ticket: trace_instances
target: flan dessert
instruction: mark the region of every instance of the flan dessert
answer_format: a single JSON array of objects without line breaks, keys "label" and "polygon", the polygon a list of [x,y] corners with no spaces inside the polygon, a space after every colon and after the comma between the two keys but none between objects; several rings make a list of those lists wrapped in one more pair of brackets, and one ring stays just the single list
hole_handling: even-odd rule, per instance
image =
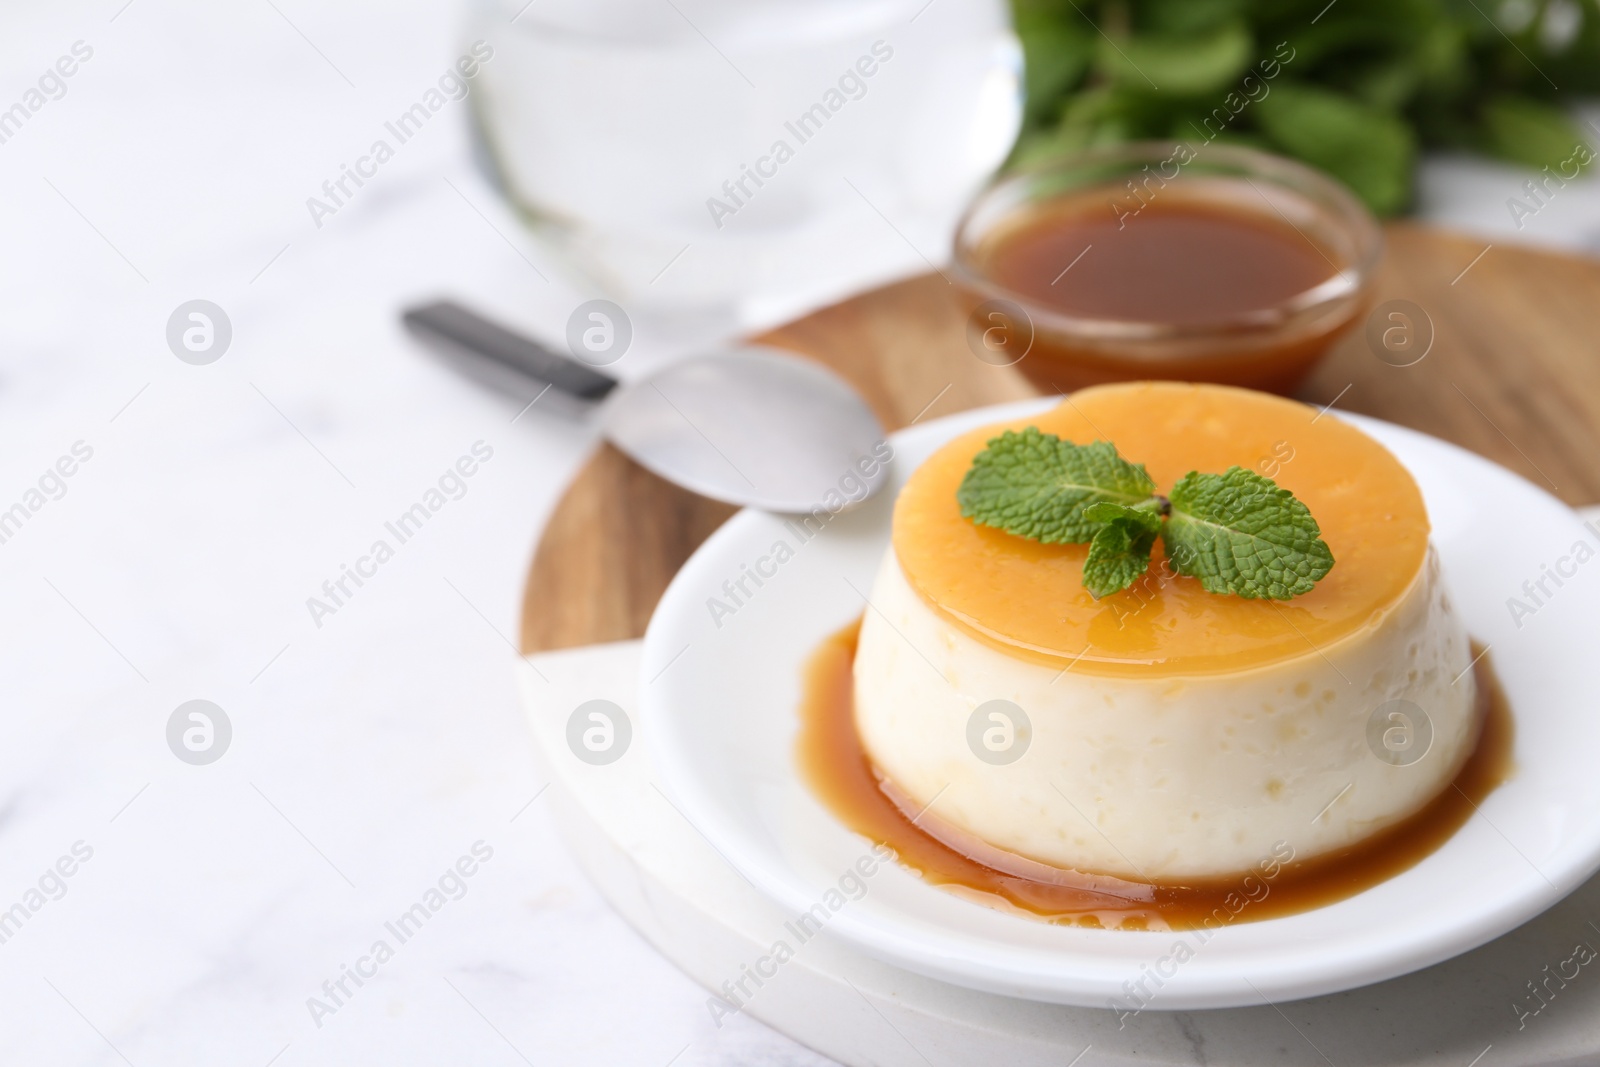
[{"label": "flan dessert", "polygon": [[[1382,445],[1340,418],[1288,400],[1235,388],[1174,383],[1133,383],[1084,389],[1047,413],[970,432],[946,444],[914,473],[896,503],[891,545],[872,588],[852,670],[855,729],[886,793],[926,831],[997,869],[1038,877],[1056,868],[1157,883],[1224,878],[1257,868],[1286,848],[1306,860],[1348,849],[1419,812],[1451,783],[1477,743],[1480,721],[1468,636],[1442,585],[1422,496],[1410,474]],[[1309,508],[1335,563],[1309,590],[1287,599],[1218,594],[1167,566],[1158,547],[1147,572],[1125,589],[1096,599],[1083,584],[1088,545],[1032,540],[964,516],[957,494],[977,454],[1004,432],[1032,429],[1072,442],[1112,441],[1121,456],[1141,463],[1161,494],[1193,471],[1255,470]],[[983,709],[1000,709],[992,729],[1021,755],[999,759],[976,740],[990,729]]]}]

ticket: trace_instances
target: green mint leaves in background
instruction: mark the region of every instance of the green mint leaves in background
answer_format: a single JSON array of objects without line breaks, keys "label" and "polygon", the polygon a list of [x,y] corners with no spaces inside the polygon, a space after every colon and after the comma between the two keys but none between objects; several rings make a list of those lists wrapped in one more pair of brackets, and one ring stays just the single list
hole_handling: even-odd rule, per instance
[{"label": "green mint leaves in background", "polygon": [[1025,56],[1025,124],[1012,161],[1031,162],[1097,145],[1140,139],[1210,140],[1255,146],[1299,159],[1342,180],[1379,215],[1397,214],[1410,204],[1413,174],[1420,149],[1439,148],[1487,154],[1571,179],[1593,156],[1574,151],[1589,138],[1557,104],[1557,84],[1564,96],[1600,93],[1600,0],[1342,0],[1330,6],[1326,0],[1011,0]]},{"label": "green mint leaves in background", "polygon": [[962,515],[974,522],[1043,543],[1089,543],[1083,574],[1084,585],[1097,600],[1130,586],[1146,574],[1158,536],[1176,573],[1198,579],[1207,591],[1253,599],[1290,599],[1310,591],[1332,568],[1334,559],[1306,505],[1267,478],[1236,466],[1221,474],[1189,473],[1174,486],[1169,497],[1159,497],[1144,467],[1124,460],[1109,441],[1078,445],[1029,426],[1023,432],[1005,431],[976,456],[956,493]]},{"label": "green mint leaves in background", "polygon": [[[1390,215],[1402,210],[1410,199],[1411,179],[1417,152],[1412,128],[1395,114],[1322,87],[1285,81],[1260,100],[1255,116],[1260,130],[1276,149],[1339,178],[1377,214]],[[1570,153],[1575,141],[1569,141],[1560,159]]]}]

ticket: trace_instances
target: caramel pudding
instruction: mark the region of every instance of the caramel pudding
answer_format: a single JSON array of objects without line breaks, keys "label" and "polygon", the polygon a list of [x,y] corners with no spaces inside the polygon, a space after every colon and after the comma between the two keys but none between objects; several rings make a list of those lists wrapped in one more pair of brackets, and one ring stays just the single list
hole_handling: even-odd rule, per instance
[{"label": "caramel pudding", "polygon": [[[897,805],[991,867],[1031,874],[1057,868],[1146,882],[1219,878],[1252,871],[1286,845],[1301,862],[1347,850],[1419,813],[1456,777],[1477,743],[1482,719],[1467,634],[1441,583],[1421,494],[1411,476],[1385,448],[1349,424],[1298,403],[1229,387],[1134,382],[1084,390],[1048,413],[975,431],[948,443],[915,472],[896,503],[891,544],[872,591],[853,666],[854,722],[863,749]],[[1029,427],[1079,443],[1112,440],[1122,455],[1142,463],[1163,492],[1191,470],[1254,469],[1291,491],[1314,515],[1337,564],[1310,592],[1284,602],[1215,594],[1155,563],[1133,587],[1096,601],[1081,584],[1086,545],[1038,543],[963,518],[956,491],[975,454],[1003,430]],[[1422,711],[1431,737],[1420,756],[1386,760],[1374,746],[1371,724],[1395,700]],[[1027,716],[1007,743],[1024,745],[1014,762],[985,760],[970,738],[974,712],[994,701],[1007,701]]]},{"label": "caramel pudding", "polygon": [[1477,746],[1450,785],[1420,811],[1353,846],[1303,861],[1285,841],[1249,870],[1215,878],[1140,882],[1038,865],[1030,870],[985,856],[946,843],[931,814],[903,811],[886,793],[879,773],[863,750],[853,717],[853,669],[860,622],[825,639],[808,662],[797,743],[797,757],[808,784],[848,828],[893,850],[900,863],[916,871],[925,881],[977,902],[1052,923],[1125,930],[1198,929],[1275,918],[1334,903],[1372,887],[1409,868],[1444,844],[1513,771],[1514,722],[1487,649],[1476,649],[1473,669],[1483,727]]}]

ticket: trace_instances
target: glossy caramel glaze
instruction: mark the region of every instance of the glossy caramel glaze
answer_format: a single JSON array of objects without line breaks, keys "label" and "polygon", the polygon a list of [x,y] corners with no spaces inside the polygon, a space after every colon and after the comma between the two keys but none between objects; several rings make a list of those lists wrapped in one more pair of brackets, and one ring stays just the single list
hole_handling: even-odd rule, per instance
[{"label": "glossy caramel glaze", "polygon": [[1308,859],[1296,858],[1288,843],[1264,856],[1256,867],[1229,878],[1174,884],[1146,883],[1049,867],[1047,877],[1029,877],[1004,871],[954,849],[925,828],[930,815],[908,816],[894,801],[862,747],[854,725],[852,672],[859,622],[829,637],[813,654],[805,675],[796,758],[811,789],[846,827],[894,850],[900,862],[929,882],[970,898],[1053,923],[1136,930],[1212,928],[1238,921],[1254,921],[1305,911],[1350,897],[1409,868],[1439,848],[1471,817],[1479,803],[1512,773],[1513,722],[1507,702],[1485,654],[1474,665],[1482,727],[1476,747],[1450,785],[1418,813],[1352,847]]},{"label": "glossy caramel glaze", "polygon": [[[893,546],[910,583],[931,607],[973,635],[1007,653],[1082,673],[1152,678],[1249,670],[1308,656],[1381,621],[1417,580],[1427,553],[1429,526],[1420,492],[1410,474],[1384,447],[1348,423],[1297,402],[1229,387],[1142,381],[1082,390],[1048,413],[972,431],[943,446],[914,473],[895,504]],[[1196,580],[1161,571],[1161,545],[1146,579],[1098,602],[1081,585],[1086,545],[1046,545],[974,523],[961,515],[955,493],[975,454],[1003,430],[1029,426],[1081,444],[1110,439],[1125,459],[1144,464],[1161,494],[1191,470],[1220,473],[1236,464],[1271,478],[1307,504],[1334,556],[1335,566],[1313,591],[1285,603],[1206,593]]]}]

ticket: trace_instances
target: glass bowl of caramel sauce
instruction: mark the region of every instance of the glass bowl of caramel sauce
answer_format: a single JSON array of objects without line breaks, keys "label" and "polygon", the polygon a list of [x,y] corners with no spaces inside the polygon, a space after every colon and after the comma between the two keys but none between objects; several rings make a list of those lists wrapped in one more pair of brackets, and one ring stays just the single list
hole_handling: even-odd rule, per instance
[{"label": "glass bowl of caramel sauce", "polygon": [[1014,364],[1042,389],[1064,391],[1115,380],[1160,379],[1217,382],[1283,393],[1292,392],[1333,344],[1365,314],[1383,245],[1381,227],[1363,205],[1338,182],[1294,161],[1232,145],[1140,142],[1089,150],[1003,175],[979,194],[960,222],[955,239],[953,280],[968,312],[968,342],[981,360],[1000,365]]}]

